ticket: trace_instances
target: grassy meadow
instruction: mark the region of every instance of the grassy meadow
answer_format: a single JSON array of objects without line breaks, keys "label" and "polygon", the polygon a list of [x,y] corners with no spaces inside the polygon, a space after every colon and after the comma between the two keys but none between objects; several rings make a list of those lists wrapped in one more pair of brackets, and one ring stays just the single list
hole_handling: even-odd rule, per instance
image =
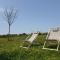
[{"label": "grassy meadow", "polygon": [[10,37],[10,41],[9,42],[7,36],[0,36],[0,60],[60,60],[60,51],[56,52],[58,51],[55,51],[43,50],[42,47],[46,37],[46,34],[39,34],[35,41],[32,43],[31,47],[27,49],[19,47],[23,44],[23,42],[27,37],[29,35],[21,34],[19,35],[15,35],[14,37],[14,35]]}]

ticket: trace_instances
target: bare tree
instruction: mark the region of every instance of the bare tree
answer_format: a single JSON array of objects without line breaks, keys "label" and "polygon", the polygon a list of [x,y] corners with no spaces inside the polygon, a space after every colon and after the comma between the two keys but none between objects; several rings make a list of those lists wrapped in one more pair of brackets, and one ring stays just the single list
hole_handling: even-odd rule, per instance
[{"label": "bare tree", "polygon": [[13,23],[14,23],[16,16],[17,11],[14,9],[5,9],[4,11],[4,15],[8,24],[9,28],[8,35],[8,39],[9,41],[10,32],[10,28]]}]

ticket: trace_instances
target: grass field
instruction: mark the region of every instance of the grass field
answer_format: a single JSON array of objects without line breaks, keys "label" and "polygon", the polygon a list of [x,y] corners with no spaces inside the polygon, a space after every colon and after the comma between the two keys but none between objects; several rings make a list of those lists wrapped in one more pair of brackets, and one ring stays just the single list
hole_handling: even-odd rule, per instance
[{"label": "grass field", "polygon": [[[29,49],[21,48],[19,47],[24,43],[22,42],[26,39],[27,35],[18,35],[20,36],[16,36],[10,37],[11,39],[9,42],[7,37],[0,37],[0,60],[60,60],[60,51],[56,52],[58,51],[54,51],[44,50],[42,48],[46,35],[38,35],[38,36]],[[35,43],[35,44],[34,45],[34,43]]]}]

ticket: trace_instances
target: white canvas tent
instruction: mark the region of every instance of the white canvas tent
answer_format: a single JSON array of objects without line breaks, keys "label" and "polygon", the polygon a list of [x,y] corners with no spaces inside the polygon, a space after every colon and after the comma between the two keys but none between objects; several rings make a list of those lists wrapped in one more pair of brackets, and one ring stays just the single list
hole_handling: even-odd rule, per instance
[{"label": "white canvas tent", "polygon": [[[38,35],[38,33],[32,33],[32,36],[27,40],[26,38],[26,41],[31,43],[35,40]],[[20,46],[20,47],[27,48],[27,47]]]},{"label": "white canvas tent", "polygon": [[[54,28],[49,29],[49,31],[46,38],[46,41],[44,42],[43,49],[54,50],[58,51],[59,47],[60,37],[60,28],[58,27]],[[45,48],[45,46],[48,40],[52,41],[55,40],[58,42],[57,47],[57,49]]]}]

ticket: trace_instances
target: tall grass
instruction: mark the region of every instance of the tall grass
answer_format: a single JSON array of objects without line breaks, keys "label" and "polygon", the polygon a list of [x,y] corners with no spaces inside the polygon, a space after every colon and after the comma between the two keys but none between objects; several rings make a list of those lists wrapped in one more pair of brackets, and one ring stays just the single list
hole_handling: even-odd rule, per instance
[{"label": "tall grass", "polygon": [[[38,36],[34,42],[37,43],[38,43],[38,45],[34,45],[33,43],[33,47],[31,44],[31,47],[27,49],[23,48],[20,47],[21,43],[22,45],[22,39],[24,41],[25,40],[27,36],[25,35],[19,35],[21,36],[17,36],[13,37],[13,40],[9,41],[8,41],[6,37],[2,38],[0,38],[0,60],[60,60],[60,51],[56,52],[57,51],[53,51],[43,50],[42,48],[46,35],[38,35]],[[38,46],[39,46],[39,47],[38,48]]]}]

